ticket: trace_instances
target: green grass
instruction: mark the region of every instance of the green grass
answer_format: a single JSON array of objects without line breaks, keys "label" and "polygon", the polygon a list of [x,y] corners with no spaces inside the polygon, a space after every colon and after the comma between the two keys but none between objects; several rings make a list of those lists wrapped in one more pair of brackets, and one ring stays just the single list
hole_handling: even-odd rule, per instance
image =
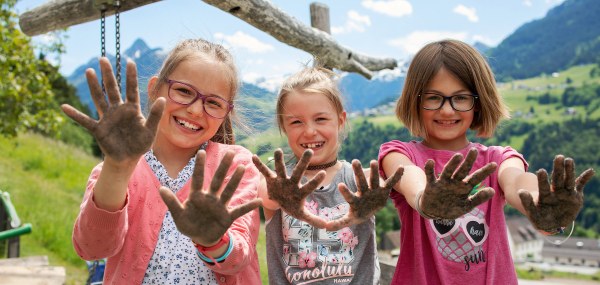
[{"label": "green grass", "polygon": [[[67,274],[66,284],[84,284],[88,275],[87,268],[84,261],[79,258],[73,249],[71,238],[73,224],[79,211],[79,207],[90,171],[100,160],[80,150],[57,141],[33,134],[24,134],[11,140],[0,136],[0,190],[9,192],[13,203],[22,222],[32,224],[32,233],[21,236],[21,256],[36,256],[43,255],[48,256],[51,265],[65,267]],[[261,272],[261,277],[264,283],[268,284],[264,227],[262,224],[257,247]]]},{"label": "green grass", "polygon": [[548,278],[555,279],[564,279],[570,281],[564,283],[566,284],[575,280],[580,280],[600,282],[600,271],[593,275],[580,274],[568,272],[550,271],[544,271],[537,269],[530,269],[516,268],[517,275],[519,279],[534,280],[543,280]]},{"label": "green grass", "polygon": [[51,265],[65,266],[68,275],[67,284],[81,284],[87,276],[87,270],[84,262],[75,254],[71,241],[71,234],[73,222],[77,215],[87,179],[93,166],[98,163],[97,159],[78,149],[38,135],[25,134],[13,139],[0,137],[0,172],[0,189],[10,193],[12,202],[23,223],[31,223],[33,227],[32,233],[21,237],[21,256],[48,255]]}]

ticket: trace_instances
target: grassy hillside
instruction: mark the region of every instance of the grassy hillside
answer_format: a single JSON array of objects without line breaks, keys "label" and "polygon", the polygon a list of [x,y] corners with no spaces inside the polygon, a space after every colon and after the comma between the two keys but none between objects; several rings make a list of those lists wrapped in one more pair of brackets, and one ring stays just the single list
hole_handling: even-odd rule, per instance
[{"label": "grassy hillside", "polygon": [[[72,227],[77,215],[87,179],[92,168],[98,163],[99,159],[73,147],[35,134],[25,134],[13,139],[0,138],[0,190],[9,192],[13,203],[23,223],[31,223],[33,227],[31,234],[21,236],[21,256],[27,256],[48,255],[51,265],[65,267],[67,274],[67,284],[84,284],[88,275],[87,268],[84,261],[79,258],[73,248],[71,240]],[[263,281],[267,285],[266,263],[264,254],[259,254],[261,266]],[[264,230],[260,230],[258,253],[266,252],[265,247]]]},{"label": "grassy hillside", "polygon": [[78,212],[79,205],[88,175],[93,166],[98,163],[98,159],[92,157],[78,149],[38,135],[26,134],[13,139],[0,137],[0,168],[0,189],[9,192],[13,203],[23,223],[31,223],[33,227],[32,233],[21,237],[21,256],[47,255],[52,265],[65,266],[69,280],[68,284],[81,284],[87,277],[87,270],[84,262],[80,260],[74,251],[71,242],[71,236],[72,226]]},{"label": "grassy hillside", "polygon": [[[561,121],[569,117],[563,115],[565,110],[559,103],[544,105],[540,105],[535,101],[527,100],[527,97],[536,98],[547,93],[554,97],[559,98],[567,87],[579,87],[593,83],[600,83],[600,77],[590,78],[590,72],[596,65],[591,64],[572,67],[564,71],[551,75],[544,75],[522,80],[517,80],[506,83],[499,83],[498,89],[511,111],[512,118],[520,118],[525,114],[529,112],[531,107],[534,107],[536,115],[531,118],[535,121]],[[358,118],[354,121],[361,121],[365,119],[378,126],[390,124],[401,126],[393,114],[387,116],[383,116],[363,118]],[[600,111],[597,111],[592,114],[591,118],[596,118],[600,117]],[[583,107],[573,107],[582,113]],[[572,81],[568,85],[566,81]]]}]

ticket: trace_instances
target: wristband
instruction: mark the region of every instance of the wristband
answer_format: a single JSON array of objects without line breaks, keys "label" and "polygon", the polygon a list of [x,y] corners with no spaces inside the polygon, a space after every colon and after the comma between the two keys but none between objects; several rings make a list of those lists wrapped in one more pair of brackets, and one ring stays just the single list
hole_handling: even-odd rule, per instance
[{"label": "wristband", "polygon": [[225,233],[221,238],[216,244],[208,247],[203,246],[192,241],[194,245],[198,251],[203,253],[216,250],[229,243],[230,239],[230,237],[228,233]]},{"label": "wristband", "polygon": [[216,259],[210,256],[207,256],[200,251],[198,249],[196,252],[198,257],[209,265],[215,265],[219,267],[218,263],[220,263],[224,261],[231,253],[233,249],[233,240],[229,234],[226,234],[230,237],[228,247],[225,253],[220,257]]}]

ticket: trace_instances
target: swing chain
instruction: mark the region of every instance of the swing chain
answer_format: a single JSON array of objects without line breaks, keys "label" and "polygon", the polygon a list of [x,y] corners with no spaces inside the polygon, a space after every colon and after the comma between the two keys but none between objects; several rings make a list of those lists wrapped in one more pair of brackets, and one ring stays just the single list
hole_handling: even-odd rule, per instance
[{"label": "swing chain", "polygon": [[[121,66],[120,43],[120,9],[121,5],[119,0],[114,1],[108,0],[96,0],[95,3],[95,7],[100,10],[101,14],[101,56],[104,57],[106,56],[106,47],[105,35],[106,29],[105,18],[108,5],[112,5],[115,9],[115,26],[116,48],[116,78],[120,92],[121,90]],[[104,93],[104,85],[102,82],[102,88]]]},{"label": "swing chain", "polygon": [[119,88],[119,91],[121,91],[121,65],[120,44],[120,1],[117,0],[115,3],[115,9],[116,7],[115,16],[115,23],[116,51],[116,70],[117,68],[116,77]]},{"label": "swing chain", "polygon": [[105,14],[106,10],[104,9],[102,10],[101,11],[101,56],[104,57],[106,56],[105,41]]}]

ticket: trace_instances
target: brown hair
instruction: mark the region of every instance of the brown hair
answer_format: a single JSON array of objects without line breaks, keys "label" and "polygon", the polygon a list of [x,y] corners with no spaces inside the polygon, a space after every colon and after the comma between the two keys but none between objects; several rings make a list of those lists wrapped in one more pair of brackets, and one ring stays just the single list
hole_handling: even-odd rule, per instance
[{"label": "brown hair", "polygon": [[501,119],[510,117],[508,109],[496,88],[494,76],[487,62],[479,52],[467,44],[457,40],[448,39],[427,44],[415,55],[408,69],[401,97],[396,101],[396,116],[409,130],[412,135],[426,138],[427,134],[419,116],[421,108],[418,96],[425,89],[442,66],[456,76],[468,89],[479,97],[476,104],[474,119],[470,128],[476,131],[478,137],[491,137]]},{"label": "brown hair", "polygon": [[[198,57],[210,59],[222,63],[227,70],[228,77],[230,88],[230,101],[234,102],[238,92],[239,84],[239,79],[232,55],[221,45],[212,43],[202,39],[188,39],[178,43],[169,53],[157,75],[158,79],[153,90],[149,90],[151,100],[154,101],[160,87],[167,82],[168,78],[181,62],[193,57]],[[241,124],[240,119],[236,116],[235,109],[232,109],[224,119],[216,133],[210,140],[215,142],[227,144],[234,144],[235,140],[232,123]]]},{"label": "brown hair", "polygon": [[[341,93],[337,85],[336,74],[330,70],[318,66],[316,67],[306,67],[300,71],[286,79],[283,83],[277,99],[276,107],[277,123],[280,132],[286,133],[283,124],[283,119],[282,115],[284,111],[284,102],[287,96],[293,92],[301,92],[324,94],[333,105],[338,116],[344,111],[343,101]],[[344,139],[345,134],[343,131],[340,141]]]}]

